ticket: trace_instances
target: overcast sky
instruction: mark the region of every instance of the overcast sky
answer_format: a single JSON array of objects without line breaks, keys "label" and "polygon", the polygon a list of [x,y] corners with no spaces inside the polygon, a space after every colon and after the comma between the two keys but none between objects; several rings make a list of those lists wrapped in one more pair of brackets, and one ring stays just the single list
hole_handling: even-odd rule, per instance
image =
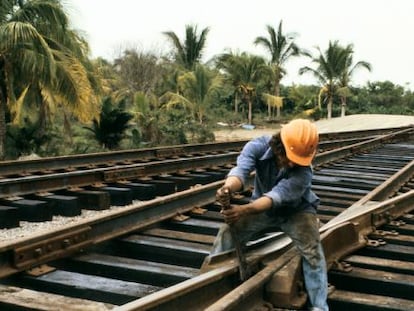
[{"label": "overcast sky", "polygon": [[[258,36],[267,36],[266,25],[270,25],[277,29],[279,22],[283,19],[283,32],[288,33],[297,33],[297,44],[317,55],[315,47],[319,46],[324,51],[330,41],[338,40],[341,45],[354,44],[354,61],[364,60],[372,64],[373,69],[370,73],[363,69],[357,72],[353,77],[354,84],[363,85],[368,81],[382,81],[387,80],[414,90],[414,1],[406,0],[258,0],[251,1],[243,0],[79,0],[64,0],[74,28],[83,32],[90,45],[93,57],[101,56],[109,60],[118,56],[121,50],[128,47],[135,47],[147,51],[168,51],[171,47],[162,32],[167,31],[174,31],[180,39],[184,38],[186,24],[197,25],[199,31],[206,27],[210,28],[203,60],[207,60],[212,56],[223,52],[227,49],[265,55],[262,49],[254,46],[253,41]],[[306,57],[290,62],[287,67],[288,74],[281,83],[317,83],[311,75],[298,76],[297,72],[299,68],[310,64]]]}]

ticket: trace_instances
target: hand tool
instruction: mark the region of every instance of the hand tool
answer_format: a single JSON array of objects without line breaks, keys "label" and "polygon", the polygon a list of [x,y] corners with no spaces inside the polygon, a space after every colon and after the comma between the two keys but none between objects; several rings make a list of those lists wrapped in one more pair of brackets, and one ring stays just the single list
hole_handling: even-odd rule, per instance
[{"label": "hand tool", "polygon": [[[238,258],[239,264],[239,268],[240,278],[242,282],[246,280],[250,277],[251,273],[245,257],[243,253],[243,248],[241,243],[237,235],[237,233],[233,225],[234,224],[229,224],[230,232],[233,242],[235,246],[236,252]],[[228,199],[225,200],[225,202],[222,202],[222,207],[224,210],[229,209],[231,208],[230,203],[230,194],[228,189],[224,189],[225,193],[226,194],[227,194]]]}]

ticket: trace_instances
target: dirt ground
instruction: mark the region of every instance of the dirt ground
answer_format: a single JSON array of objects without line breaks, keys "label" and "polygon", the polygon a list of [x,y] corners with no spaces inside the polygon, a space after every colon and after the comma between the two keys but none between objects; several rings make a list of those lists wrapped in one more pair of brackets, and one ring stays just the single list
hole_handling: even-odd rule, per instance
[{"label": "dirt ground", "polygon": [[[352,115],[343,117],[333,118],[329,120],[325,119],[316,121],[315,123],[320,133],[325,133],[343,131],[350,131],[374,129],[390,128],[410,125],[414,125],[414,116],[396,115],[364,114]],[[216,141],[246,140],[266,134],[274,134],[277,129],[263,128],[248,129],[238,128],[224,128],[215,132]]]}]

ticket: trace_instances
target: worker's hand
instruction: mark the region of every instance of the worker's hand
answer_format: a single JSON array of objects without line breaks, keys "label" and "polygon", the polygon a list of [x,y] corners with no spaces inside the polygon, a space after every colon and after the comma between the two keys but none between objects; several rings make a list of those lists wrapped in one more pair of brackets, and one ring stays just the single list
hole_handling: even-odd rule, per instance
[{"label": "worker's hand", "polygon": [[219,188],[216,193],[216,199],[217,201],[223,208],[224,209],[228,208],[230,206],[231,194],[229,187],[224,186],[220,188]]},{"label": "worker's hand", "polygon": [[229,205],[231,206],[227,209],[223,209],[221,210],[221,214],[223,214],[225,222],[228,224],[232,224],[236,222],[242,217],[243,213],[243,205]]}]

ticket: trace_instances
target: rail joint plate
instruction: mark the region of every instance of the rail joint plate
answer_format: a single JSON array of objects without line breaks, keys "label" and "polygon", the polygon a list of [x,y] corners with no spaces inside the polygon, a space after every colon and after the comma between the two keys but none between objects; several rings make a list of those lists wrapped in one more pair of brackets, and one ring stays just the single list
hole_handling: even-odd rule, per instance
[{"label": "rail joint plate", "polygon": [[180,147],[176,147],[178,148],[168,148],[156,150],[156,156],[159,158],[164,158],[169,157],[180,156],[183,154],[185,154],[184,149]]},{"label": "rail joint plate", "polygon": [[104,171],[104,180],[107,181],[112,181],[123,180],[132,179],[143,176],[144,174],[144,168],[140,167],[135,167],[137,168],[127,168],[108,171]]},{"label": "rail joint plate", "polygon": [[53,237],[40,242],[34,243],[26,246],[20,247],[14,249],[13,260],[14,266],[19,269],[32,267],[48,260],[51,260],[59,258],[68,253],[76,251],[89,244],[89,236],[88,234],[91,229],[89,226],[78,229],[74,231]]}]

